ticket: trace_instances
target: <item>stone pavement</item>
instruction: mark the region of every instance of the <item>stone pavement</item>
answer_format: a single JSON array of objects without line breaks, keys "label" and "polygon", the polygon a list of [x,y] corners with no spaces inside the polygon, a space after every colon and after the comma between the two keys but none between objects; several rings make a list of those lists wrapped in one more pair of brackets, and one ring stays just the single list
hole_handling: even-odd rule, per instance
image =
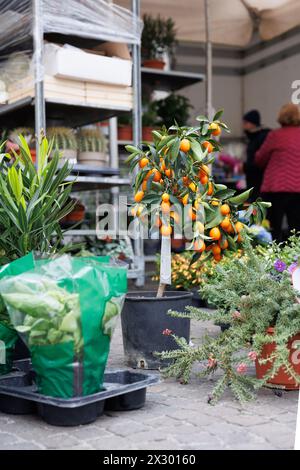
[{"label": "stone pavement", "polygon": [[[49,426],[36,416],[17,416],[0,414],[0,449],[69,449],[78,450],[82,449],[125,450],[162,450],[229,449],[247,449],[251,450],[262,449],[292,449],[294,445],[298,392],[284,392],[281,397],[275,396],[271,390],[265,389],[261,390],[256,401],[242,406],[228,393],[215,407],[207,404],[207,398],[213,386],[213,381],[194,379],[187,385],[181,385],[170,379],[164,381],[148,390],[146,406],[141,410],[127,412],[110,412],[99,418],[95,423],[74,428]],[[124,365],[120,324],[114,336],[109,363],[110,367],[119,367]],[[209,322],[192,324],[192,338],[194,342],[199,341],[206,329],[213,334],[218,334],[219,328]]]}]

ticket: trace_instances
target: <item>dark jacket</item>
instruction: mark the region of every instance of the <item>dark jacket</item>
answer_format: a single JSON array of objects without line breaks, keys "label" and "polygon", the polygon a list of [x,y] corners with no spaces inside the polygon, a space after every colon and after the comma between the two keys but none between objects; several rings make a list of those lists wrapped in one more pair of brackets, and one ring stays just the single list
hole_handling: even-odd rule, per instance
[{"label": "dark jacket", "polygon": [[253,201],[259,196],[262,183],[263,179],[263,170],[255,164],[255,155],[264,142],[270,130],[266,128],[260,128],[252,132],[247,132],[247,157],[246,162],[244,167],[246,178],[247,188],[254,188],[251,198]]}]

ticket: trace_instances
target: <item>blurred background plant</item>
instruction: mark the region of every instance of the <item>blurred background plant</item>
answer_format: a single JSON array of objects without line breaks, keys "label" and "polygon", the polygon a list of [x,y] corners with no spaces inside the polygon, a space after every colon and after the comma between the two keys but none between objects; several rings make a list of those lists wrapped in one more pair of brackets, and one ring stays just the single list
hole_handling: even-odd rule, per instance
[{"label": "blurred background plant", "polygon": [[64,150],[77,150],[77,141],[76,136],[74,132],[71,128],[63,127],[51,127],[47,129],[47,136],[49,140],[53,140],[53,148],[61,151]]},{"label": "blurred background plant", "polygon": [[160,126],[164,125],[168,128],[174,125],[175,121],[179,126],[183,126],[187,125],[190,115],[189,111],[193,108],[188,98],[178,94],[172,93],[164,99],[156,101],[154,104],[155,105],[158,121],[158,125]]},{"label": "blurred background plant", "polygon": [[41,139],[39,150],[38,165],[33,164],[31,153],[26,140],[23,136],[19,136],[19,156],[14,152],[14,160],[8,155],[1,160],[0,171],[0,248],[1,252],[0,263],[4,264],[27,254],[32,251],[48,254],[56,252],[63,239],[63,235],[59,221],[73,209],[73,203],[68,201],[73,185],[65,182],[71,171],[67,163],[60,167],[59,152],[53,151],[51,160],[49,159],[52,149],[45,137]]},{"label": "blurred background plant", "polygon": [[160,59],[165,51],[168,55],[173,56],[176,43],[176,33],[175,24],[172,18],[163,19],[159,15],[156,17],[146,14],[143,17],[143,21],[144,25],[142,35],[142,57],[145,59]]}]

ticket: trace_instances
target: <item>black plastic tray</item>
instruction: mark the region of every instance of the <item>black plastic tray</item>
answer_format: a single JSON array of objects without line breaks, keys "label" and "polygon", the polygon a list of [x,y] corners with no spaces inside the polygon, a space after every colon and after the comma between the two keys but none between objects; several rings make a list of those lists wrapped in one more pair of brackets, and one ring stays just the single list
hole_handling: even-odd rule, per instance
[{"label": "black plastic tray", "polygon": [[103,414],[104,410],[117,411],[127,411],[141,408],[145,405],[147,387],[159,383],[159,375],[135,372],[125,369],[107,369],[104,378],[104,390],[95,394],[82,397],[77,397],[66,399],[50,397],[38,393],[34,379],[35,375],[31,368],[30,360],[26,359],[14,362],[14,370],[9,374],[0,377],[0,411],[11,414],[31,414],[36,413],[40,416],[49,424],[59,426],[74,426],[91,423]]}]

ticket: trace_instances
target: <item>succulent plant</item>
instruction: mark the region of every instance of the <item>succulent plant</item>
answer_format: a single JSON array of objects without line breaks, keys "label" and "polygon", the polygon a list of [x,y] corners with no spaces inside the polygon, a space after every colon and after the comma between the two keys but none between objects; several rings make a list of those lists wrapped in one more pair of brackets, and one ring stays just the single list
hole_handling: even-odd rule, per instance
[{"label": "succulent plant", "polygon": [[80,152],[88,152],[107,153],[108,149],[106,137],[103,134],[100,129],[82,129],[78,135],[78,144]]},{"label": "succulent plant", "polygon": [[33,143],[35,139],[35,132],[33,128],[21,127],[17,128],[16,128],[9,132],[8,137],[9,140],[19,145],[20,141],[19,136],[22,135],[25,139],[28,145],[31,146]]},{"label": "succulent plant", "polygon": [[65,127],[53,127],[47,129],[47,136],[49,140],[53,140],[53,148],[60,150],[77,150],[77,141],[76,136],[73,129]]}]

